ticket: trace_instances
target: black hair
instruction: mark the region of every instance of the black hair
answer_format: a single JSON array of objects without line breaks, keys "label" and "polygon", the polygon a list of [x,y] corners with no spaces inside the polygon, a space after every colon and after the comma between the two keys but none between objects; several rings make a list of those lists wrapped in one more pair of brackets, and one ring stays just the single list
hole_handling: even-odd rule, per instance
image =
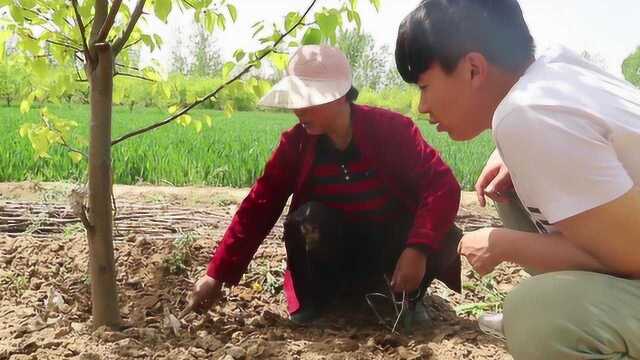
[{"label": "black hair", "polygon": [[398,34],[395,53],[397,68],[403,79],[410,83],[416,83],[420,75],[436,62],[449,74],[455,70],[461,58],[470,52],[478,52],[484,55],[490,63],[510,72],[521,72],[534,60],[535,45],[517,0],[424,0],[401,23]]},{"label": "black hair", "polygon": [[345,95],[347,102],[352,103],[358,98],[359,92],[354,86],[351,86],[351,87]]}]

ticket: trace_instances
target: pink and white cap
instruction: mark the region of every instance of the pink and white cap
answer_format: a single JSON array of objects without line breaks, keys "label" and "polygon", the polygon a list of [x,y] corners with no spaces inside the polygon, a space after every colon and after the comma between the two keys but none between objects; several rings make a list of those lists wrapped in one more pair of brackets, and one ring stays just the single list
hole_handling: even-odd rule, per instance
[{"label": "pink and white cap", "polygon": [[352,84],[352,74],[350,65],[346,57],[339,49],[325,45],[305,45],[298,49],[289,62],[286,76],[276,84],[260,101],[258,105],[268,107],[273,107],[291,109],[296,109],[325,104],[340,98],[348,92]]}]

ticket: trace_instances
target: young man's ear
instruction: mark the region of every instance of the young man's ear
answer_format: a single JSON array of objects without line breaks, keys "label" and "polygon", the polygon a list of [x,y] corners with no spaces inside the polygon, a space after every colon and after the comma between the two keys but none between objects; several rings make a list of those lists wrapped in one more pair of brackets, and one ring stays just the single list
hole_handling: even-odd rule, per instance
[{"label": "young man's ear", "polygon": [[469,73],[469,78],[471,81],[472,86],[476,88],[481,86],[488,74],[489,66],[488,62],[483,54],[476,52],[471,52],[464,56],[464,60],[467,66],[467,70]]}]

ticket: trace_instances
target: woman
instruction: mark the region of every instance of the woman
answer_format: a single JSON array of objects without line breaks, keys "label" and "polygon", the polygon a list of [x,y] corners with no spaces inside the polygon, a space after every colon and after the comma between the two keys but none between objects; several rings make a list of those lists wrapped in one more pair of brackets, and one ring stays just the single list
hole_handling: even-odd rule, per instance
[{"label": "woman", "polygon": [[321,45],[308,45],[300,48],[291,58],[287,75],[259,103],[263,106],[292,109],[300,123],[284,133],[264,171],[240,206],[209,264],[206,274],[195,284],[187,310],[207,309],[220,297],[222,284],[237,285],[257,249],[281,214],[289,196],[293,194],[289,215],[285,223],[284,240],[287,252],[287,268],[283,285],[293,322],[306,323],[316,318],[327,302],[347,289],[368,290],[385,275],[391,276],[390,286],[398,293],[414,294],[413,313],[420,319],[426,316],[419,300],[430,282],[437,276],[455,291],[460,289],[460,262],[456,252],[459,235],[453,224],[460,200],[460,188],[450,169],[424,140],[415,124],[404,116],[385,110],[353,104],[358,92],[352,86],[351,69],[345,56],[337,48]]}]

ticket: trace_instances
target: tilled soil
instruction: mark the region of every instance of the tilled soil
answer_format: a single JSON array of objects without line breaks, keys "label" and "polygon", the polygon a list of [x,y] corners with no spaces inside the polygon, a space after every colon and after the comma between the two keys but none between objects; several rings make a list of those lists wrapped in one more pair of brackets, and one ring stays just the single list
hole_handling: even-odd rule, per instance
[{"label": "tilled soil", "polygon": [[[117,186],[115,192],[118,208],[118,231],[115,244],[120,308],[126,327],[120,331],[91,327],[90,286],[87,268],[87,241],[82,229],[68,212],[65,195],[70,185],[28,183],[0,183],[0,256],[0,359],[52,359],[69,358],[94,359],[395,359],[510,359],[502,342],[479,332],[475,315],[499,306],[500,299],[526,275],[520,268],[506,264],[500,266],[491,279],[479,281],[465,263],[463,295],[455,294],[436,281],[425,300],[434,323],[400,335],[394,335],[377,321],[370,309],[362,308],[334,312],[313,326],[299,327],[288,322],[281,286],[285,255],[281,240],[281,226],[277,225],[261,247],[240,285],[227,290],[225,300],[204,315],[191,314],[180,320],[176,318],[185,305],[187,295],[193,283],[203,272],[211,251],[227,226],[237,204],[246,193],[246,189]],[[466,231],[500,224],[493,212],[477,206],[472,194],[465,194],[457,223]]]}]

